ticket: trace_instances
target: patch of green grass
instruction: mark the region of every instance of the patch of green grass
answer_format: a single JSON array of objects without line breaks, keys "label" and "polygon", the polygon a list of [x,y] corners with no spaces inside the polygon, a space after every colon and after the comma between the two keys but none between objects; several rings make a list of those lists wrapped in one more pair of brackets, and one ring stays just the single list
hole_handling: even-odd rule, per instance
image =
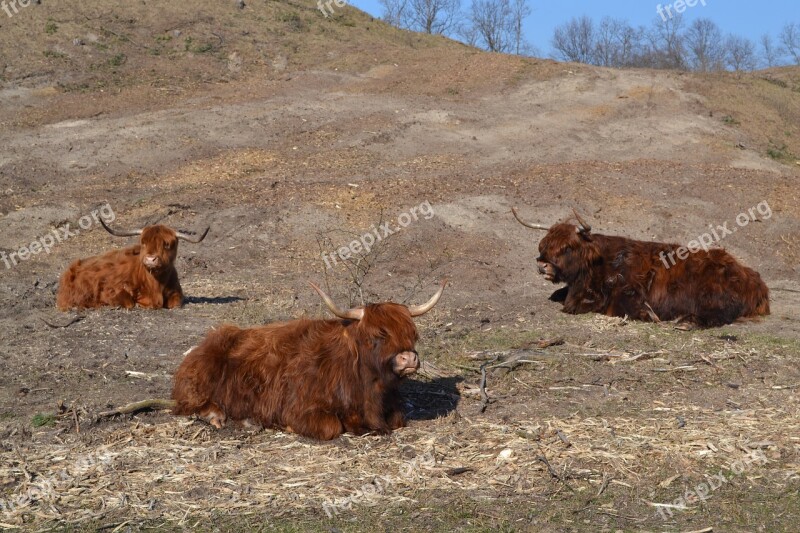
[{"label": "patch of green grass", "polygon": [[5,412],[0,413],[0,421],[5,421],[10,420],[16,417],[16,416],[13,412],[7,411],[3,411]]},{"label": "patch of green grass", "polygon": [[740,121],[737,120],[730,115],[727,115],[722,118],[722,122],[727,125],[739,125]]},{"label": "patch of green grass", "polygon": [[39,413],[35,415],[31,419],[32,426],[38,428],[38,427],[51,426],[55,425],[55,416],[51,414],[45,414]]},{"label": "patch of green grass", "polygon": [[213,49],[213,45],[210,43],[204,43],[206,44],[199,45],[193,48],[191,51],[195,53],[200,53],[200,54],[209,52]]},{"label": "patch of green grass", "polygon": [[790,161],[794,159],[792,155],[788,150],[788,146],[784,143],[779,146],[775,145],[767,150],[767,154],[773,159],[779,161]]},{"label": "patch of green grass", "polygon": [[126,60],[127,59],[125,54],[121,53],[115,55],[109,60],[109,64],[115,67],[121,66]]},{"label": "patch of green grass", "polygon": [[296,32],[300,32],[306,30],[306,24],[297,12],[284,12],[278,15],[278,19],[282,22],[286,23],[289,27],[290,31]]},{"label": "patch of green grass", "polygon": [[45,50],[44,52],[43,50],[43,55],[48,58],[56,59],[60,59],[66,57],[65,54],[51,50]]},{"label": "patch of green grass", "polygon": [[55,34],[58,30],[58,26],[54,21],[50,20],[46,23],[45,30],[45,32],[50,35],[51,35]]}]

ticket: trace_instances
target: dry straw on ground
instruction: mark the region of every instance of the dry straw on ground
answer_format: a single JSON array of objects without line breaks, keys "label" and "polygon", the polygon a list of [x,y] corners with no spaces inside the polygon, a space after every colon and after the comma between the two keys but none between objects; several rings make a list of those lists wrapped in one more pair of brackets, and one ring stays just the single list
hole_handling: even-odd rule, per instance
[{"label": "dry straw on ground", "polygon": [[[116,520],[123,521],[163,520],[179,524],[216,514],[267,513],[272,516],[324,515],[323,502],[348,501],[348,506],[337,511],[346,513],[361,506],[421,503],[425,492],[442,490],[480,500],[508,493],[524,497],[570,491],[587,495],[587,504],[610,486],[620,490],[672,488],[677,498],[690,483],[728,467],[756,448],[771,457],[800,448],[800,407],[796,401],[755,410],[714,411],[687,405],[641,406],[646,415],[636,419],[623,417],[605,419],[574,416],[563,419],[519,420],[509,424],[495,423],[490,416],[477,414],[476,404],[459,410],[475,413],[474,417],[452,413],[432,422],[417,422],[389,437],[344,437],[331,443],[318,443],[275,431],[215,430],[198,421],[145,414],[118,425],[94,428],[91,441],[70,433],[60,446],[38,446],[36,434],[30,446],[2,451],[0,477],[7,489],[1,523],[9,527],[28,527],[56,521]],[[755,484],[785,485],[800,478],[800,465],[772,463],[745,474]],[[643,500],[640,519],[651,518],[653,511]],[[425,454],[436,458],[435,464],[414,459]],[[675,423],[677,413],[687,419],[683,427]],[[364,485],[378,485],[378,491],[363,492]]]}]

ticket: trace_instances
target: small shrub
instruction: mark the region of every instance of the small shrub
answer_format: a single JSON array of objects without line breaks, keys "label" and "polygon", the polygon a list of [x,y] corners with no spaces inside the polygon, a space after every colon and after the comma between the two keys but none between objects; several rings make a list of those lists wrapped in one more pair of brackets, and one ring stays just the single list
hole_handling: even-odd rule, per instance
[{"label": "small shrub", "polygon": [[109,61],[110,65],[117,67],[121,65],[126,61],[126,57],[124,53],[119,53],[112,57]]},{"label": "small shrub", "polygon": [[46,23],[45,30],[45,32],[50,35],[55,34],[58,29],[58,25],[53,21],[51,20]]},{"label": "small shrub", "polygon": [[51,426],[55,424],[55,416],[51,414],[47,414],[38,413],[32,417],[32,426],[38,428],[38,427]]}]

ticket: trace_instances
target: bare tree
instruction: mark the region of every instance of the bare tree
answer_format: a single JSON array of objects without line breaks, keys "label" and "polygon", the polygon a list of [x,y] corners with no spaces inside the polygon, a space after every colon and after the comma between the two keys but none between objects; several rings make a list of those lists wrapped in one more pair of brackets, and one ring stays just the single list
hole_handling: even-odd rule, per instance
[{"label": "bare tree", "polygon": [[761,53],[762,63],[767,67],[771,67],[778,66],[781,62],[782,51],[777,47],[776,47],[771,36],[767,32],[760,37]]},{"label": "bare tree", "polygon": [[593,22],[587,15],[579,18],[574,18],[570,21],[560,26],[556,27],[552,41],[553,47],[557,58],[566,61],[594,64],[596,57],[596,50],[595,31]]},{"label": "bare tree", "polygon": [[796,65],[800,65],[800,24],[794,23],[787,23],[782,30],[779,38],[782,46],[785,51],[792,59]]},{"label": "bare tree", "polygon": [[511,11],[512,23],[511,28],[514,46],[514,53],[519,55],[529,49],[528,45],[525,42],[523,30],[523,22],[532,12],[527,0],[511,0]]},{"label": "bare tree", "polygon": [[601,22],[596,31],[594,64],[610,67],[620,67],[631,66],[637,52],[641,45],[641,32],[632,27],[624,20],[606,17]]},{"label": "bare tree", "polygon": [[701,18],[692,22],[685,34],[684,40],[690,67],[694,70],[702,72],[707,72],[724,69],[725,53],[726,52],[721,32],[714,22],[706,18]]},{"label": "bare tree", "polygon": [[412,27],[420,28],[423,31],[430,34],[444,34],[449,32],[455,28],[458,22],[458,18],[460,11],[460,0],[409,0],[411,9],[410,13],[413,23]]},{"label": "bare tree", "polygon": [[729,35],[725,42],[725,61],[727,66],[735,71],[754,71],[758,64],[755,46],[751,40],[737,35]]},{"label": "bare tree", "polygon": [[512,10],[510,0],[473,0],[470,18],[473,27],[477,32],[480,43],[488,50],[494,52],[507,52],[511,51],[513,44],[512,27],[513,29]]},{"label": "bare tree", "polygon": [[406,28],[407,16],[408,0],[380,0],[380,4],[383,6],[384,10],[383,20],[394,27]]},{"label": "bare tree", "polygon": [[379,0],[385,11],[383,17],[385,21],[398,27],[433,34],[444,34],[452,32],[458,27],[460,8],[460,0]]},{"label": "bare tree", "polygon": [[594,56],[593,63],[601,66],[610,67],[617,66],[615,58],[616,54],[616,37],[617,29],[615,20],[605,16],[601,21],[596,32]]},{"label": "bare tree", "polygon": [[481,37],[477,29],[472,22],[470,16],[467,21],[459,24],[456,30],[457,34],[466,45],[478,48],[481,44]]},{"label": "bare tree", "polygon": [[645,55],[650,66],[654,68],[681,69],[686,69],[686,53],[682,31],[684,27],[683,14],[677,14],[663,21],[661,17],[656,18],[648,36],[650,46],[645,49]]}]

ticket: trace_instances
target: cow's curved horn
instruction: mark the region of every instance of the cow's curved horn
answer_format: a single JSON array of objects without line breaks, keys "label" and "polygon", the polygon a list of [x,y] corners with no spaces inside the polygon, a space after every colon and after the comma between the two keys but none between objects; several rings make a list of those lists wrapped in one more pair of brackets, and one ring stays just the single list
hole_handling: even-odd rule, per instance
[{"label": "cow's curved horn", "polygon": [[143,229],[133,230],[117,230],[111,229],[103,220],[101,216],[98,219],[105,230],[111,234],[118,237],[138,236],[142,234]]},{"label": "cow's curved horn", "polygon": [[573,212],[576,219],[580,225],[583,233],[587,233],[591,232],[591,226],[584,221],[574,208],[573,207]]},{"label": "cow's curved horn", "polygon": [[356,308],[345,310],[340,309],[326,293],[318,286],[312,282],[308,282],[317,292],[321,297],[331,312],[338,317],[343,319],[360,320],[364,317],[364,308]]},{"label": "cow's curved horn", "polygon": [[432,309],[437,303],[441,297],[445,288],[447,284],[447,280],[444,280],[440,288],[434,296],[426,303],[422,305],[414,306],[409,306],[409,311],[412,317],[417,317],[422,315],[426,313]]},{"label": "cow's curved horn", "polygon": [[210,229],[211,226],[207,227],[199,238],[193,237],[187,234],[180,231],[176,231],[177,238],[184,240],[191,243],[200,243],[206,236]]},{"label": "cow's curved horn", "polygon": [[530,223],[522,220],[519,216],[517,212],[515,207],[512,207],[512,212],[517,221],[523,225],[530,228],[535,229],[544,230],[546,231],[550,229],[549,227],[543,225]]}]

